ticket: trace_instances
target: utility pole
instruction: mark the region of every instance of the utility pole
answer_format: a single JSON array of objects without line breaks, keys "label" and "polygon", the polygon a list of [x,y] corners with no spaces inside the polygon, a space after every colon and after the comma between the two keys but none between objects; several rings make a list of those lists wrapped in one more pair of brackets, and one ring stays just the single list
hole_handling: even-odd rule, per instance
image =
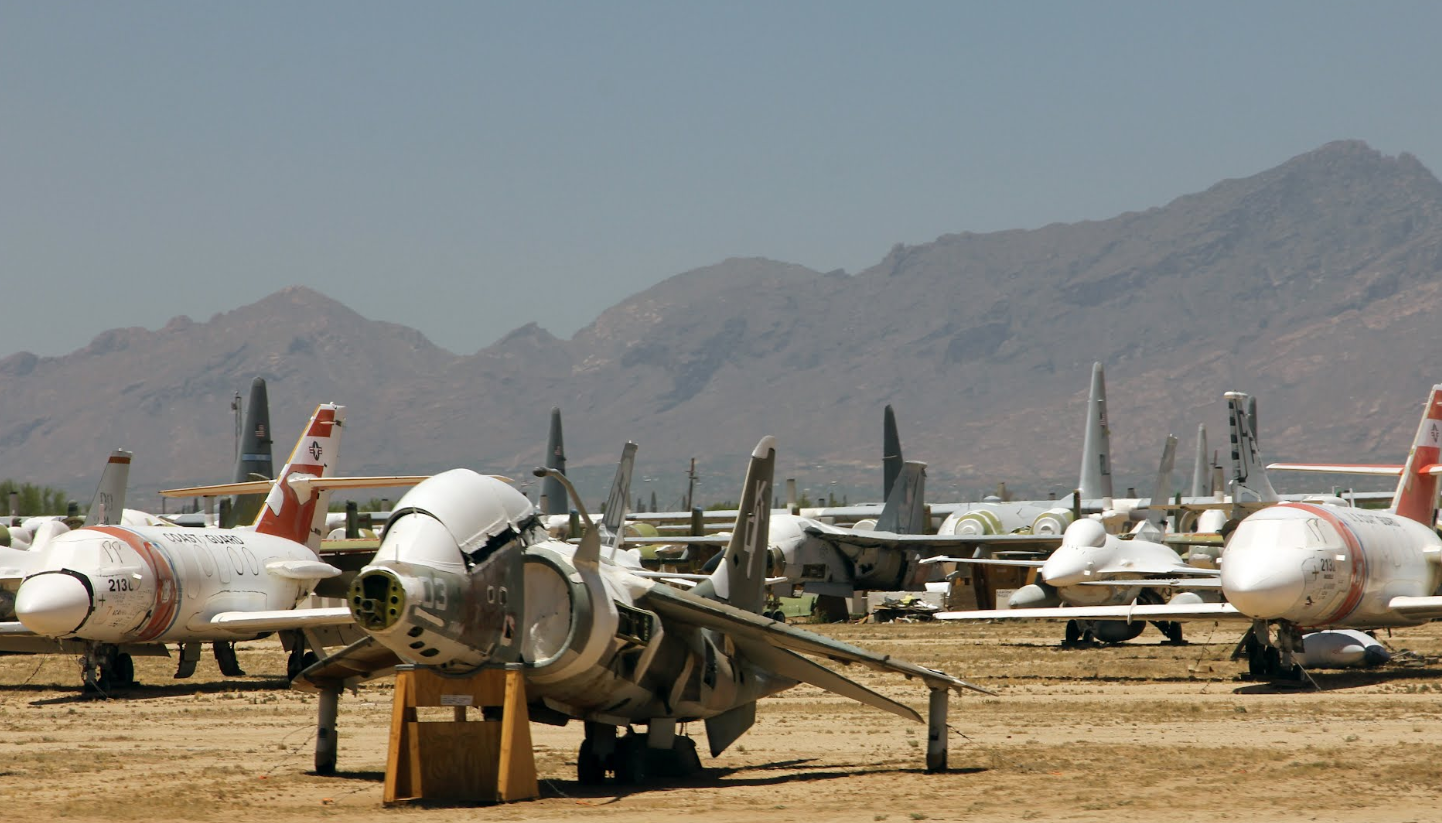
[{"label": "utility pole", "polygon": [[690,467],[688,473],[688,487],[683,508],[684,510],[689,511],[693,506],[694,487],[697,479],[696,470],[696,461],[694,457],[690,459]]}]

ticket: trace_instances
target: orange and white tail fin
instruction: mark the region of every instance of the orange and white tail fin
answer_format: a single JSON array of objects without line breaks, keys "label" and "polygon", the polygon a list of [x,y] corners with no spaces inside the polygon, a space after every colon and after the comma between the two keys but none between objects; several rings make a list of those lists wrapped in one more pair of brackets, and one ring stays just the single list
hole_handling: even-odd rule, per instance
[{"label": "orange and white tail fin", "polygon": [[1442,384],[1432,386],[1421,421],[1394,497],[1394,507],[1397,514],[1432,527],[1434,523],[1439,494],[1439,475],[1442,471],[1438,458],[1442,451]]},{"label": "orange and white tail fin", "polygon": [[333,474],[346,408],[331,403],[318,406],[284,466],[279,473],[254,524],[255,531],[303,543],[318,551],[323,533],[330,491],[326,489],[313,489],[305,482],[308,478],[325,477]]}]

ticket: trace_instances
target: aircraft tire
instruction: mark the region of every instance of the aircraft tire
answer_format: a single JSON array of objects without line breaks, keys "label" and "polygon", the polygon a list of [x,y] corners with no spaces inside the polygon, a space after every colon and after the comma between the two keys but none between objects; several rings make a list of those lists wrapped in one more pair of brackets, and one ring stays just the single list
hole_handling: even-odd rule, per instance
[{"label": "aircraft tire", "polygon": [[647,780],[647,750],[643,739],[639,737],[633,739],[629,737],[618,742],[614,758],[614,772],[617,785],[639,785]]},{"label": "aircraft tire", "polygon": [[1075,645],[1081,641],[1081,629],[1077,620],[1070,620],[1066,623],[1065,630],[1065,643],[1068,645]]},{"label": "aircraft tire", "polygon": [[123,687],[134,685],[134,665],[131,655],[124,653],[120,653],[115,656],[115,660],[111,677],[112,686]]},{"label": "aircraft tire", "polygon": [[581,743],[577,761],[577,781],[583,785],[598,785],[604,782],[605,776],[605,766],[601,758],[594,754],[591,741],[586,740]]}]

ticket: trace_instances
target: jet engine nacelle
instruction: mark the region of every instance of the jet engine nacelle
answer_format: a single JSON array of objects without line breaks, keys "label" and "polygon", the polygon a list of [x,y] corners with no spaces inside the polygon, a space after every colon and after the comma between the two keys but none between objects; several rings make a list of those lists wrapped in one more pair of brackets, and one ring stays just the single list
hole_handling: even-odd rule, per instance
[{"label": "jet engine nacelle", "polygon": [[1076,519],[1072,510],[1061,507],[1049,509],[1043,512],[1032,521],[1031,530],[1033,534],[1042,535],[1058,535],[1063,534],[1068,526]]}]

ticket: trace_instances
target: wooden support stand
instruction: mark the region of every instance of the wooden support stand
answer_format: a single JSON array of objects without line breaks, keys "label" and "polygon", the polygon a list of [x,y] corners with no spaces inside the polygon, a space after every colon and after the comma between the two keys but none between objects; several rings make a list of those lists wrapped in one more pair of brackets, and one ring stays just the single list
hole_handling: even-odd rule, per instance
[{"label": "wooden support stand", "polygon": [[[535,798],[539,795],[522,672],[518,670],[487,669],[468,677],[447,677],[423,668],[399,670],[397,674],[384,789],[384,803],[388,805],[419,800],[494,803]],[[418,721],[417,707],[454,707],[453,721]],[[482,711],[482,719],[467,720],[467,708]]]}]

